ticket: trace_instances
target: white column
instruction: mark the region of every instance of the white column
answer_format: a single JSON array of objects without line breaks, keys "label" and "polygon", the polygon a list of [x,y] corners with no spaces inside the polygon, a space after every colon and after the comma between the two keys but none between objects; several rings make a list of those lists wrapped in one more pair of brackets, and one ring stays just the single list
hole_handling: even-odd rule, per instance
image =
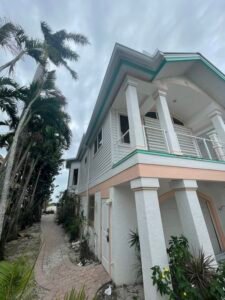
[{"label": "white column", "polygon": [[166,98],[167,92],[161,89],[156,91],[153,95],[153,97],[156,101],[156,105],[157,111],[159,118],[160,124],[162,129],[166,130],[166,134],[171,153],[182,155],[181,150],[177,136],[176,132],[175,132],[172,120],[170,114]]},{"label": "white column", "polygon": [[219,160],[225,160],[225,154],[224,149],[218,137],[218,135],[215,130],[214,130],[209,133],[208,134],[209,137],[212,142],[212,145],[214,149]]},{"label": "white column", "polygon": [[198,186],[196,180],[174,180],[171,185],[175,190],[175,195],[177,206],[184,235],[188,240],[190,245],[190,249],[195,252],[202,248],[206,256],[211,255],[215,260],[215,257],[212,245],[204,218],[199,201],[196,191]]},{"label": "white column", "polygon": [[225,143],[225,125],[223,120],[222,115],[220,111],[216,110],[209,115],[211,120],[213,124],[220,141],[224,143]]},{"label": "white column", "polygon": [[[225,160],[225,153],[224,149],[225,141],[225,125],[222,117],[222,113],[218,110],[216,110],[209,114],[209,116],[215,129],[215,132],[211,134],[210,138],[214,143],[213,147],[214,147],[219,159]],[[224,143],[224,145],[219,143]]]},{"label": "white column", "polygon": [[168,262],[164,235],[163,228],[160,211],[157,189],[159,188],[159,183],[158,179],[150,178],[141,178],[131,181],[131,187],[134,191],[136,206],[138,229],[139,234],[141,251],[142,267],[145,298],[146,299],[153,300],[166,299],[161,297],[157,290],[156,286],[153,286],[151,275],[151,267],[158,265],[161,267],[165,267],[168,266]]},{"label": "white column", "polygon": [[125,89],[126,101],[128,117],[130,133],[131,144],[136,148],[146,149],[145,148],[147,147],[145,145],[144,132],[141,120],[140,111],[137,92],[137,83],[128,79],[126,82]]}]

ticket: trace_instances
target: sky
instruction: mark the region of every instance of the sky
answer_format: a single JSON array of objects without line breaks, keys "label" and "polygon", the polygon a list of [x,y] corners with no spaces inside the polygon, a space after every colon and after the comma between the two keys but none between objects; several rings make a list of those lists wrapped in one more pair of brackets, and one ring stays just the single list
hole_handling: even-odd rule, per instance
[{"label": "sky", "polygon": [[[79,79],[74,82],[68,72],[62,68],[57,69],[57,84],[67,99],[68,104],[66,108],[71,117],[70,126],[73,136],[70,149],[64,153],[64,158],[75,157],[81,138],[87,128],[102,82],[114,46],[117,42],[141,52],[146,51],[153,54],[157,49],[162,51],[175,52],[200,52],[220,69],[225,72],[225,0],[114,0],[39,0],[0,0],[0,7],[1,17],[21,25],[29,35],[35,38],[41,38],[40,24],[41,20],[47,22],[54,32],[64,28],[69,32],[81,33],[87,36],[90,42],[88,46],[75,48],[81,57],[77,63],[71,65],[78,73]],[[31,82],[35,71],[35,66],[31,59],[25,59],[18,64],[14,77],[22,84],[27,84]],[[68,171],[64,168],[54,183],[59,186],[55,189],[53,198],[67,187]],[[0,64],[7,60],[7,55],[0,56]]]}]

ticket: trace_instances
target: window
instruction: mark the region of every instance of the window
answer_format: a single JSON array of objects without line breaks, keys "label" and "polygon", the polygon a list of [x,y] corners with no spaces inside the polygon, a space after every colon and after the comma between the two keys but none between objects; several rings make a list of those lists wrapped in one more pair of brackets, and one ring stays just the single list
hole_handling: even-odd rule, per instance
[{"label": "window", "polygon": [[87,156],[86,156],[84,161],[85,163],[86,165],[87,163]]},{"label": "window", "polygon": [[98,134],[94,142],[94,154],[97,153],[98,149],[99,150],[103,143],[102,133],[102,129],[101,129]]},{"label": "window", "polygon": [[184,126],[183,122],[182,122],[179,120],[175,118],[173,118],[173,122],[174,124]]},{"label": "window", "polygon": [[145,116],[148,117],[156,119],[158,119],[158,116],[156,112],[148,112],[148,114],[147,112]]},{"label": "window", "polygon": [[73,185],[77,185],[78,181],[78,169],[74,169],[73,172]]},{"label": "window", "polygon": [[95,197],[94,195],[90,195],[89,197],[88,206],[88,221],[89,225],[93,226],[94,224],[94,220],[95,204]]},{"label": "window", "polygon": [[128,117],[123,115],[120,115],[120,125],[121,135],[122,139],[121,137],[121,142],[129,144],[130,142],[129,126]]},{"label": "window", "polygon": [[[150,118],[159,119],[157,112],[149,112],[145,114],[145,116]],[[171,117],[173,121],[174,124],[184,126],[183,122],[177,119],[178,118]]]}]

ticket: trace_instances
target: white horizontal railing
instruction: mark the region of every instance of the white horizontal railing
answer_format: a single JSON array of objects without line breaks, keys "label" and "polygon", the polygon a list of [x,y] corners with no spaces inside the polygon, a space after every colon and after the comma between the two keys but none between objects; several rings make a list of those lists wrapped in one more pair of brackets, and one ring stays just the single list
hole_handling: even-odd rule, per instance
[{"label": "white horizontal railing", "polygon": [[[200,137],[189,134],[178,132],[176,132],[181,149],[181,151],[184,156],[195,157],[206,159],[215,160],[225,160],[225,144],[219,141],[215,141],[202,137]],[[171,153],[167,136],[166,130],[161,128],[150,126],[144,126],[145,135],[147,148],[150,151],[158,151],[167,153]],[[127,143],[125,139],[130,132],[128,129],[122,136],[114,142],[113,157],[113,163],[117,162],[132,152],[136,148],[131,143]]]},{"label": "white horizontal railing", "polygon": [[[178,138],[181,148],[182,153],[185,155],[196,156],[202,158],[213,160],[220,160],[224,159],[225,149],[225,143],[223,143],[219,141],[214,141],[210,139],[205,138],[196,136],[177,133]],[[189,145],[182,149],[182,143],[181,141],[182,137],[189,138],[191,141]],[[196,153],[196,155],[191,155],[191,149],[192,145]]]},{"label": "white horizontal railing", "polygon": [[153,150],[165,152],[170,153],[170,150],[166,132],[166,130],[160,128],[149,126],[144,126],[146,136],[146,140],[147,146],[149,150]]}]

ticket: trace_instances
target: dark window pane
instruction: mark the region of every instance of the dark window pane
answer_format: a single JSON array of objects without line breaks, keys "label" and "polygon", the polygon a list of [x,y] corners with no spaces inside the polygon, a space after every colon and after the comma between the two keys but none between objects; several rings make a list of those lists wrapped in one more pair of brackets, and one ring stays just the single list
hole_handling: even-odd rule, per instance
[{"label": "dark window pane", "polygon": [[123,143],[130,143],[130,136],[129,132],[126,132],[129,130],[129,126],[128,117],[126,116],[120,115],[120,125],[122,140]]},{"label": "dark window pane", "polygon": [[100,148],[102,144],[102,131],[101,129],[98,135],[98,148]]},{"label": "dark window pane", "polygon": [[98,148],[97,137],[94,143],[94,153],[96,153]]},{"label": "dark window pane", "polygon": [[94,195],[90,195],[89,197],[88,206],[88,221],[89,225],[92,225],[90,226],[94,225],[94,220],[95,204],[95,197]]},{"label": "dark window pane", "polygon": [[78,179],[78,169],[74,169],[73,174],[73,185],[77,185]]},{"label": "dark window pane", "polygon": [[153,119],[158,119],[157,113],[155,112],[149,112],[145,114],[146,117],[155,118]]},{"label": "dark window pane", "polygon": [[173,120],[174,124],[184,126],[183,122],[182,122],[179,120],[175,118],[173,118]]}]

